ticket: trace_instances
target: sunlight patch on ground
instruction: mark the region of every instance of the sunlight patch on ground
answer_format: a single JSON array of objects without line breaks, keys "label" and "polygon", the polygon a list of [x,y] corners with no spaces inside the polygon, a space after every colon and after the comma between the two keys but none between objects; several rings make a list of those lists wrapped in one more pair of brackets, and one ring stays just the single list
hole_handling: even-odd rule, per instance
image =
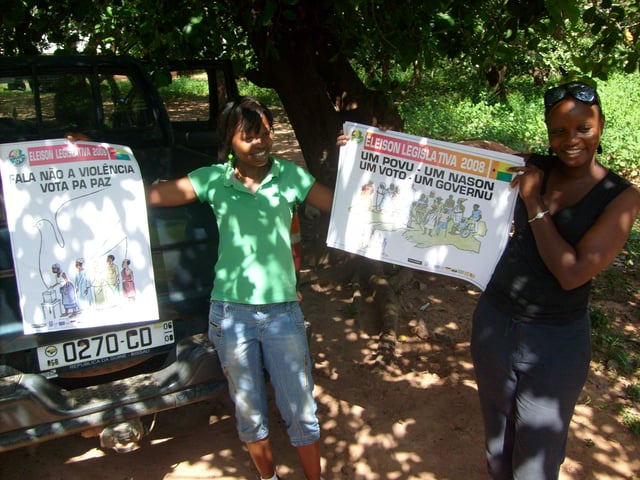
[{"label": "sunlight patch on ground", "polygon": [[104,451],[97,447],[93,448],[82,454],[74,457],[71,457],[63,463],[67,464],[71,464],[93,459],[98,458],[104,457],[106,454]]},{"label": "sunlight patch on ground", "polygon": [[166,437],[162,438],[154,439],[149,442],[151,446],[152,445],[157,445],[165,443],[170,441],[173,440],[174,437]]},{"label": "sunlight patch on ground", "polygon": [[475,381],[466,379],[462,381],[462,385],[473,389],[477,391],[477,385]]},{"label": "sunlight patch on ground", "polygon": [[404,374],[400,372],[395,372],[393,376],[386,373],[383,375],[383,379],[391,383],[400,383],[405,384],[405,383],[414,388],[420,389],[424,389],[434,385],[439,385],[443,382],[439,375],[426,371],[421,372],[411,372]]},{"label": "sunlight patch on ground", "polygon": [[405,478],[407,474],[411,473],[411,465],[418,464],[422,462],[422,458],[414,452],[393,452],[392,456],[397,462],[401,467],[402,472],[389,472],[386,477],[390,480],[396,478],[398,479]]},{"label": "sunlight patch on ground", "polygon": [[[474,373],[474,368],[472,362],[462,361],[464,360],[459,360],[458,363],[465,371],[470,373]],[[473,382],[473,385],[475,385],[475,382]]]},{"label": "sunlight patch on ground", "polygon": [[231,415],[219,415],[221,416],[215,415],[210,415],[209,418],[209,425],[212,425],[216,423],[217,422],[231,418]]},{"label": "sunlight patch on ground", "polygon": [[225,458],[229,459],[233,457],[231,450],[222,450],[216,454],[209,454],[201,456],[199,461],[192,462],[179,462],[173,466],[174,472],[170,472],[164,476],[164,480],[194,480],[216,478],[226,478],[225,475],[237,475],[237,469],[227,466],[223,469],[214,467],[216,459]]}]

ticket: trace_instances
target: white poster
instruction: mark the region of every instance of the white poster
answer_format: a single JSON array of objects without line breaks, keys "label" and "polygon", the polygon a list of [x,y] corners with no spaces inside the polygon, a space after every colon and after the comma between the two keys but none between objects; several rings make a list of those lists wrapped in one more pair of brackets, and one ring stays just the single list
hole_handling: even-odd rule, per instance
[{"label": "white poster", "polygon": [[327,242],[329,246],[374,259],[464,279],[484,289],[507,242],[517,193],[510,185],[513,174],[507,171],[509,167],[523,165],[523,159],[517,156],[390,131],[382,131],[373,127],[347,122],[343,130],[350,140],[341,148],[336,186]]},{"label": "white poster", "polygon": [[25,334],[157,320],[159,315],[152,266],[144,189],[138,164],[128,147],[90,142],[71,143],[66,140],[48,140],[0,145],[0,170]]}]

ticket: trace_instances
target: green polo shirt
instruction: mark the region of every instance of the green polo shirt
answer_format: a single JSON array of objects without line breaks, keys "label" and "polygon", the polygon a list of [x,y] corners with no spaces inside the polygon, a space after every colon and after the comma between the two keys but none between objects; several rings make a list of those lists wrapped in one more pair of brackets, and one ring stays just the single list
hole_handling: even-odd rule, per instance
[{"label": "green polo shirt", "polygon": [[219,230],[218,259],[215,268],[215,280],[211,295],[211,299],[246,304],[259,305],[292,301],[297,301],[295,270],[291,251],[290,230],[294,205],[304,200],[315,181],[314,177],[302,168],[290,162],[270,157],[273,166],[254,195],[233,175],[233,162],[199,168],[189,174],[189,178],[200,201],[209,204],[215,213]]}]

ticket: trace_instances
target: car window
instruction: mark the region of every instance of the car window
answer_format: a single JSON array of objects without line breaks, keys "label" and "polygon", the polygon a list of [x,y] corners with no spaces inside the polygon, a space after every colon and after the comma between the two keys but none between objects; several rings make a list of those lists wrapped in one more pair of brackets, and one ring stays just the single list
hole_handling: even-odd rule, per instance
[{"label": "car window", "polygon": [[112,129],[138,129],[150,127],[154,122],[153,114],[150,110],[144,95],[144,89],[130,76],[106,72],[99,75],[99,88],[105,127]]},{"label": "car window", "polygon": [[93,98],[90,78],[87,74],[79,73],[44,75],[40,77],[40,99],[44,132],[77,131],[88,131],[95,130],[99,124],[98,119],[97,108]]},{"label": "car window", "polygon": [[97,69],[89,68],[61,69],[52,68],[45,71],[38,71],[37,79],[27,75],[20,77],[0,78],[0,143],[34,140],[44,138],[57,138],[68,132],[82,132],[92,138],[128,144],[132,134],[137,135],[138,140],[162,139],[164,134],[161,130],[146,89],[137,76],[126,75],[123,68],[102,66]]},{"label": "car window", "polygon": [[169,117],[172,122],[209,122],[211,115],[209,104],[209,86],[208,75],[205,70],[183,70],[177,71],[170,71],[171,81],[168,85],[161,86],[158,90],[167,110]]}]

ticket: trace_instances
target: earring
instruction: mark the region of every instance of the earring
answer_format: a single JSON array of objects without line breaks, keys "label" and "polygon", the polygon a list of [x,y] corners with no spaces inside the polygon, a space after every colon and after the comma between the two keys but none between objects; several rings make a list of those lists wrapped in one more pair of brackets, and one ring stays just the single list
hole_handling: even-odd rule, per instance
[{"label": "earring", "polygon": [[598,145],[597,149],[597,153],[600,154],[603,152],[602,146],[600,145]]}]

